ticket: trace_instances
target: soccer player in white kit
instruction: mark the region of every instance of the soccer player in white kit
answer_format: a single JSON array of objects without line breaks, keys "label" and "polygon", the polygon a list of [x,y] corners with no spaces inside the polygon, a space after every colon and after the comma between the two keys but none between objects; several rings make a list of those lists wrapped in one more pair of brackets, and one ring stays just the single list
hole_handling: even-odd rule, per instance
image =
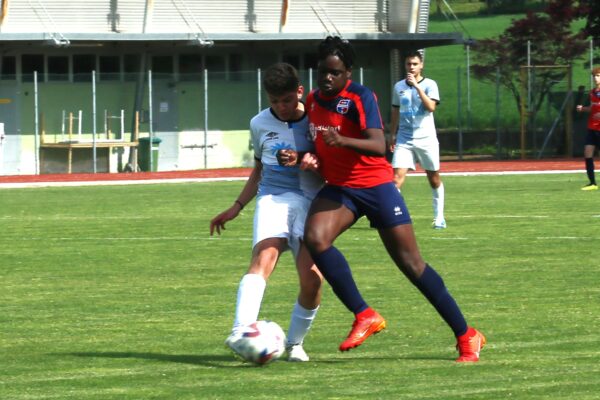
[{"label": "soccer player in white kit", "polygon": [[211,220],[210,233],[220,233],[226,222],[236,218],[244,207],[257,195],[254,219],[253,250],[249,268],[241,280],[238,288],[236,308],[232,331],[225,343],[238,355],[238,342],[246,326],[257,320],[267,281],[274,269],[281,254],[290,248],[295,258],[300,284],[300,292],[293,308],[287,336],[286,350],[290,361],[308,361],[309,357],[303,349],[303,343],[320,306],[322,276],[302,242],[306,216],[312,200],[323,184],[322,178],[315,172],[317,165],[311,170],[300,170],[299,166],[291,167],[279,166],[276,155],[280,149],[291,149],[301,154],[313,150],[314,146],[308,133],[308,121],[301,98],[303,94],[303,88],[300,84],[297,72],[293,66],[285,63],[276,63],[266,70],[263,82],[271,107],[263,110],[250,121],[251,138],[254,150],[255,164],[251,175],[232,206]]},{"label": "soccer player in white kit", "polygon": [[432,190],[434,216],[432,226],[436,229],[446,229],[446,223],[444,213],[444,186],[439,173],[440,166],[439,147],[433,113],[440,101],[438,86],[434,80],[422,76],[423,60],[422,54],[416,51],[408,54],[405,58],[407,77],[394,85],[392,97],[392,106],[390,130],[391,136],[390,141],[393,153],[392,163],[396,187],[400,190],[409,169],[415,170],[418,162],[425,171]]}]

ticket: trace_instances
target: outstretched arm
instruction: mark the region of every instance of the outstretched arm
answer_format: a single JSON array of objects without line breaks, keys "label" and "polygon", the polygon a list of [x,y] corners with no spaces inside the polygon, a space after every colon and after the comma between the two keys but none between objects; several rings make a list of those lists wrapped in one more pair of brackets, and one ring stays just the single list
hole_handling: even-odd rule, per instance
[{"label": "outstretched arm", "polygon": [[230,207],[213,218],[210,223],[210,235],[212,236],[215,231],[220,235],[222,230],[225,230],[225,223],[236,218],[244,207],[255,197],[258,190],[258,185],[260,181],[262,172],[262,162],[258,160],[255,160],[255,165],[246,183],[238,196],[234,202]]}]

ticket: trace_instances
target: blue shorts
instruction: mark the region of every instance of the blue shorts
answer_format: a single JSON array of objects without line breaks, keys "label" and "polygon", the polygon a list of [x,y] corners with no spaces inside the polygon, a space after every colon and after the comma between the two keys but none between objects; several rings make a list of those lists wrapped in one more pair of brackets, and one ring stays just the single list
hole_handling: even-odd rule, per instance
[{"label": "blue shorts", "polygon": [[374,187],[357,189],[331,185],[327,185],[322,188],[316,197],[323,198],[342,204],[354,213],[356,222],[360,217],[365,216],[369,219],[371,227],[379,229],[393,227],[399,225],[412,223],[409,213],[403,198],[392,181]]},{"label": "blue shorts", "polygon": [[592,145],[598,147],[596,148],[600,148],[600,131],[594,130],[589,129],[584,142],[585,145]]}]

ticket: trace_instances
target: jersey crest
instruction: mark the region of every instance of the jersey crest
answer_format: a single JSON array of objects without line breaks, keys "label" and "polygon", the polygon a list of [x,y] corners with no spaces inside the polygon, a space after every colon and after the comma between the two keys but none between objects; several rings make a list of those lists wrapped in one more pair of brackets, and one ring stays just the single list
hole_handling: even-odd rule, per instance
[{"label": "jersey crest", "polygon": [[336,107],[336,109],[337,113],[342,114],[347,114],[350,108],[351,102],[351,100],[349,99],[340,99]]}]

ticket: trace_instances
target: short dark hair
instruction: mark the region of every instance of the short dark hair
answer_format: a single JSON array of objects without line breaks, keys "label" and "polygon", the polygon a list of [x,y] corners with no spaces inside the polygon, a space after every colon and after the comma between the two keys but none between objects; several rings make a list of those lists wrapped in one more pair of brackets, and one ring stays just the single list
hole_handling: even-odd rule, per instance
[{"label": "short dark hair", "polygon": [[300,82],[297,70],[291,65],[287,63],[280,62],[272,65],[267,68],[264,75],[263,86],[267,93],[277,96],[297,91],[300,85]]},{"label": "short dark hair", "polygon": [[404,58],[406,60],[410,58],[415,58],[413,57],[419,58],[419,59],[422,63],[423,59],[423,55],[421,51],[415,50],[411,50],[407,52]]},{"label": "short dark hair", "polygon": [[337,36],[328,36],[318,45],[318,58],[320,61],[325,59],[330,56],[337,56],[343,63],[347,69],[351,69],[354,62],[355,53],[353,48],[349,41],[343,39]]},{"label": "short dark hair", "polygon": [[595,75],[600,73],[600,67],[596,67],[592,69],[592,75]]}]

